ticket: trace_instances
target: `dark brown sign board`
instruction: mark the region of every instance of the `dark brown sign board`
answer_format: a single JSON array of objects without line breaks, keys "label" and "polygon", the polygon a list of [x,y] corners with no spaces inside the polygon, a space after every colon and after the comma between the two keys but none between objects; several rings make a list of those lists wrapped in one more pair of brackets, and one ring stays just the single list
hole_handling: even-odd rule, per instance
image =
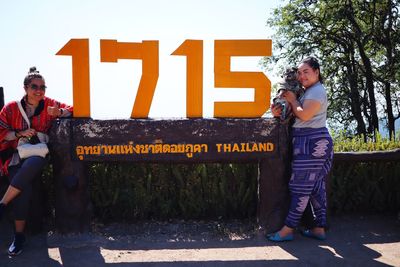
[{"label": "dark brown sign board", "polygon": [[180,162],[184,163],[199,162],[227,162],[256,161],[267,158],[274,158],[279,157],[280,125],[275,119],[260,119],[166,119],[160,120],[144,119],[108,120],[74,119],[70,123],[72,136],[71,145],[72,160],[95,161],[130,161],[153,162]]}]

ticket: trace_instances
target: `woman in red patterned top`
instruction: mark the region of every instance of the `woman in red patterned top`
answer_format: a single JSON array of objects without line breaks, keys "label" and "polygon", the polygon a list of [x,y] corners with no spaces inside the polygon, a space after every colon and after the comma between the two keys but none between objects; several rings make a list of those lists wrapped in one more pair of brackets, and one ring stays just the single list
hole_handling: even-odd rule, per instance
[{"label": "woman in red patterned top", "polygon": [[42,75],[36,69],[36,67],[32,67],[24,80],[24,89],[26,94],[20,101],[21,105],[30,121],[30,127],[24,118],[18,106],[18,101],[13,101],[5,105],[0,113],[0,151],[1,155],[0,164],[0,175],[8,177],[10,184],[6,192],[0,202],[0,219],[6,206],[11,204],[15,218],[15,234],[14,239],[8,250],[9,255],[13,256],[21,253],[23,244],[25,240],[24,231],[26,219],[29,209],[32,190],[32,183],[35,178],[39,178],[47,162],[45,158],[38,156],[29,157],[25,159],[21,159],[16,149],[19,138],[31,138],[37,135],[38,132],[47,133],[51,126],[53,120],[59,117],[67,117],[72,115],[73,107],[49,98],[45,96],[46,88],[45,81]]}]

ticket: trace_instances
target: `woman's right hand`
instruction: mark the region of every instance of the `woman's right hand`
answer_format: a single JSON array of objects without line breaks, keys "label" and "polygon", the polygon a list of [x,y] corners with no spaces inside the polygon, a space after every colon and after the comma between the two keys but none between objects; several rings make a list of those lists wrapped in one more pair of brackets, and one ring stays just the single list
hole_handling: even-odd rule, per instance
[{"label": "woman's right hand", "polygon": [[29,138],[35,135],[36,135],[36,130],[31,128],[21,131],[18,132],[18,133],[20,137],[25,137]]},{"label": "woman's right hand", "polygon": [[274,117],[279,117],[281,115],[282,111],[282,106],[273,104],[271,104],[271,112]]}]

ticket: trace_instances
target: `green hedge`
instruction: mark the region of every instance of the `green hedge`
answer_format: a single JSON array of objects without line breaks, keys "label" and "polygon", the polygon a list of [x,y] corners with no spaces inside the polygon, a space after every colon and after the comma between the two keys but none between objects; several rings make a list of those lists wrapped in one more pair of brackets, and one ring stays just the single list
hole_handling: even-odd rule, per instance
[{"label": "green hedge", "polygon": [[369,211],[377,211],[382,212],[391,211],[398,212],[400,209],[400,162],[388,162],[384,163],[380,162],[360,163],[348,163],[340,162],[340,164],[335,164],[331,172],[329,183],[329,206],[331,211],[336,212]]},{"label": "green hedge", "polygon": [[396,149],[400,148],[399,136],[396,141],[394,138],[390,139],[383,137],[378,133],[376,135],[376,139],[371,137],[362,135],[356,136],[350,136],[344,131],[337,133],[331,133],[332,137],[334,141],[334,148],[335,152],[343,152],[366,151],[383,151]]},{"label": "green hedge", "polygon": [[[368,211],[400,211],[400,162],[393,162],[367,162],[351,163],[342,162],[334,164],[329,181],[329,200],[330,209],[335,212]],[[375,141],[372,137],[364,136],[356,136],[350,137],[344,132],[332,134],[335,146],[335,152],[362,151],[386,151],[400,148],[400,143],[398,140],[385,138],[377,133]]]},{"label": "green hedge", "polygon": [[[131,221],[143,219],[154,219],[161,220],[177,218],[182,219],[252,218],[256,216],[257,198],[257,164],[210,164],[188,165],[134,164],[97,164],[91,166],[91,193],[95,217],[102,221]],[[335,164],[329,178],[329,206],[331,211],[335,213],[358,211],[379,212],[400,211],[400,162],[388,162],[386,163],[345,163]]]},{"label": "green hedge", "polygon": [[94,164],[90,166],[90,187],[95,216],[101,220],[123,220],[128,221],[144,219],[159,219],[163,220],[172,218],[193,219],[228,218],[249,218],[255,216],[257,204],[257,177],[258,169],[256,164],[146,164],[124,163],[109,163],[105,164]]},{"label": "green hedge", "polygon": [[[148,164],[126,163],[99,163],[89,165],[90,175],[89,180],[91,196],[95,218],[101,221],[129,221],[153,219],[159,220],[174,219],[234,219],[252,218],[256,217],[257,199],[257,183],[258,169],[257,164]],[[400,162],[358,163],[337,162],[333,167],[329,180],[329,202],[330,210],[336,213],[359,211],[399,212],[400,208]],[[387,150],[400,147],[400,142],[385,139],[380,137],[375,141],[362,137],[349,138],[342,134],[333,135],[335,142],[335,151]],[[49,193],[53,192],[50,167],[45,176],[45,185]]]}]

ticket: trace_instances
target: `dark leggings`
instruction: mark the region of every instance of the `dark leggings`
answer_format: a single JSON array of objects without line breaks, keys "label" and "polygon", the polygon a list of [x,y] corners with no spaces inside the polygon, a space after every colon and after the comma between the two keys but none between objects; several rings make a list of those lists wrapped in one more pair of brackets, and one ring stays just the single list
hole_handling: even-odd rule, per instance
[{"label": "dark leggings", "polygon": [[11,186],[16,188],[21,191],[16,198],[14,198],[11,202],[12,209],[16,220],[26,220],[29,211],[32,192],[32,186],[34,179],[40,176],[47,162],[46,159],[38,156],[34,156],[28,158],[24,160],[18,165],[9,167],[9,174],[8,178]]}]

